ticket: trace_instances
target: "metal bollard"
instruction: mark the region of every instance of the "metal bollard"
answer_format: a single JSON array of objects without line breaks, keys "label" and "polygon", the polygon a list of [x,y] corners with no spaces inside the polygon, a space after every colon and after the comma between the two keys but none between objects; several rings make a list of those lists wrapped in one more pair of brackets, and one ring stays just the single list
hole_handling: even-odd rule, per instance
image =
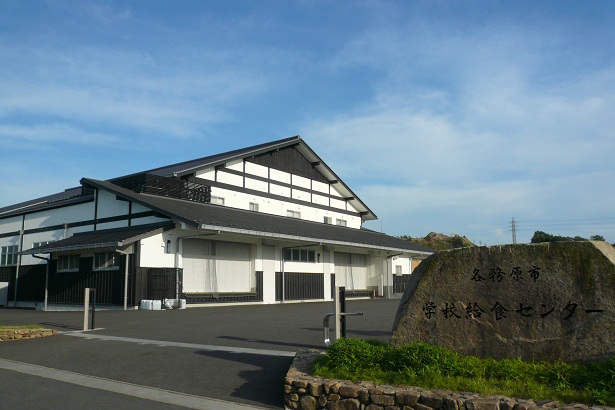
[{"label": "metal bollard", "polygon": [[[331,346],[333,342],[330,339],[330,327],[329,322],[331,317],[336,316],[336,313],[329,313],[324,316],[323,321],[323,331],[324,343],[327,348]],[[363,316],[363,313],[359,312],[350,313],[342,312],[340,314],[344,319],[346,315],[347,316]],[[345,328],[341,337],[346,337]]]}]

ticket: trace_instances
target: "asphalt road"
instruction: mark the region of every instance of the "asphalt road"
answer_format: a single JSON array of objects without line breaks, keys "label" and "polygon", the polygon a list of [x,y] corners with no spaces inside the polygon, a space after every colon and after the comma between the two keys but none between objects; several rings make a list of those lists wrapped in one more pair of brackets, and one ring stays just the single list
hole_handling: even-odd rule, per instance
[{"label": "asphalt road", "polygon": [[[96,408],[172,409],[177,408],[223,408],[228,402],[264,408],[283,408],[283,380],[292,360],[293,353],[300,349],[323,349],[322,321],[325,314],[334,310],[332,301],[300,304],[223,306],[155,311],[96,311],[95,331],[83,332],[83,312],[47,312],[13,309],[0,309],[0,325],[18,325],[37,324],[61,330],[61,335],[41,339],[0,343],[0,408]],[[364,316],[347,318],[347,336],[388,341],[399,300],[352,300],[347,302],[347,312],[363,312]]]}]

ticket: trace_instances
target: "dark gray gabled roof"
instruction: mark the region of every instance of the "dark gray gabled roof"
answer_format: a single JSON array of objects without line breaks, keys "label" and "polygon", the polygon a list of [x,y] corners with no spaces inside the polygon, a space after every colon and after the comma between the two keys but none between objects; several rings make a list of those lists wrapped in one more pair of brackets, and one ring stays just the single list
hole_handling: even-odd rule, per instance
[{"label": "dark gray gabled roof", "polygon": [[[359,210],[363,220],[377,219],[376,215],[368,207],[299,136],[287,138],[227,152],[136,173],[116,178],[110,179],[111,182],[128,177],[147,174],[151,174],[166,177],[182,177],[201,169],[226,163],[232,160],[243,159],[280,149],[295,147],[312,165],[318,171],[329,181],[336,184],[336,189],[354,206]],[[82,188],[72,188],[60,193],[6,207],[0,208],[0,218],[8,217],[90,201],[94,199],[94,195],[79,194]]]},{"label": "dark gray gabled roof", "polygon": [[434,253],[431,249],[391,236],[369,230],[343,227],[238,209],[217,205],[207,204],[137,193],[120,187],[110,182],[88,179],[82,179],[83,184],[108,191],[124,199],[135,202],[193,228],[212,230],[221,232],[242,234],[275,239],[305,241],[309,242],[395,251],[403,251],[427,254]]},{"label": "dark gray gabled roof", "polygon": [[85,202],[89,202],[94,200],[94,194],[84,194],[82,187],[77,187],[68,189],[62,192],[8,206],[0,208],[0,218],[4,218],[38,211],[72,205]]},{"label": "dark gray gabled roof", "polygon": [[171,222],[160,223],[143,225],[79,233],[74,234],[72,237],[30,249],[21,252],[21,254],[37,254],[92,249],[117,249],[125,247],[137,241],[161,232],[164,230],[174,228],[174,224]]},{"label": "dark gray gabled roof", "polygon": [[312,165],[315,169],[319,172],[331,183],[335,183],[337,188],[345,198],[352,198],[351,203],[358,209],[364,220],[378,219],[375,214],[333,171],[305,142],[300,136],[295,136],[287,138],[227,152],[166,166],[153,169],[117,178],[111,179],[111,182],[124,178],[142,174],[150,174],[167,177],[182,177],[194,173],[198,170],[205,168],[223,164],[233,160],[248,158],[272,151],[294,146]]},{"label": "dark gray gabled roof", "polygon": [[144,173],[152,174],[160,176],[179,176],[197,169],[227,162],[234,159],[254,155],[274,149],[286,147],[300,142],[301,138],[298,136],[288,138],[274,141],[240,149],[230,151],[170,165],[165,166],[137,173],[132,175]]}]

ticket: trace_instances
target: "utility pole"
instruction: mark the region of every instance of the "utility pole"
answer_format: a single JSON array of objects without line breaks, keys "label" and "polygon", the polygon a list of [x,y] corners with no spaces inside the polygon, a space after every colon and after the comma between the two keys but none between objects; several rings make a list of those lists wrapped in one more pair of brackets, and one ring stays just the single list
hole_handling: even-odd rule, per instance
[{"label": "utility pole", "polygon": [[511,223],[512,237],[512,243],[515,244],[517,243],[516,234],[516,222],[513,216]]}]

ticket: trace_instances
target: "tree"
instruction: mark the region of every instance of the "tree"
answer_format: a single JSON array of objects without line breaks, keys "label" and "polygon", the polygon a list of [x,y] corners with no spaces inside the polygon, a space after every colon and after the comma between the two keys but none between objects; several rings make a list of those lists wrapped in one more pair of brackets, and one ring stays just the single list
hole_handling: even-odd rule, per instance
[{"label": "tree", "polygon": [[[565,236],[553,235],[546,233],[542,231],[536,231],[531,239],[531,243],[557,242],[560,241],[587,241],[587,239],[579,236],[571,237]],[[596,241],[605,241],[604,237],[600,235],[592,235],[589,240]]]},{"label": "tree", "polygon": [[465,245],[465,243],[462,237],[458,235],[456,235],[451,238],[450,239],[450,243],[453,248],[457,248],[464,247]]}]

